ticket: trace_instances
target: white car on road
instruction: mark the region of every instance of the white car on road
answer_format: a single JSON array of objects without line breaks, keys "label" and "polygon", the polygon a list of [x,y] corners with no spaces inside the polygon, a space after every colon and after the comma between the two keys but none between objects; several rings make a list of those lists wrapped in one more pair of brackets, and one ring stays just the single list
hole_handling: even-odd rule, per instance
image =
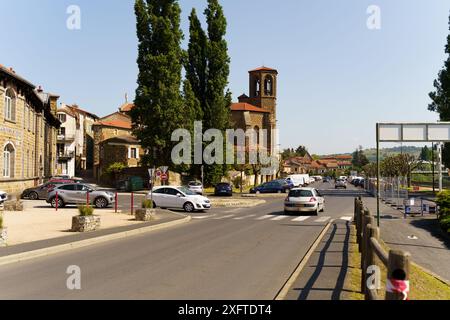
[{"label": "white car on road", "polygon": [[290,192],[287,198],[285,199],[284,210],[286,213],[297,212],[314,212],[317,216],[319,212],[323,212],[325,209],[325,200],[318,190],[314,188],[293,188]]},{"label": "white car on road", "polygon": [[154,208],[155,207],[174,209],[182,209],[187,212],[202,211],[211,209],[211,201],[206,197],[199,195],[191,190],[187,187],[177,187],[162,186],[153,189],[153,194],[149,193],[146,197],[149,201],[153,197]]},{"label": "white car on road", "polygon": [[188,185],[189,189],[197,194],[202,195],[203,195],[203,190],[204,192],[203,186],[201,182],[193,181],[192,181],[188,183]]}]

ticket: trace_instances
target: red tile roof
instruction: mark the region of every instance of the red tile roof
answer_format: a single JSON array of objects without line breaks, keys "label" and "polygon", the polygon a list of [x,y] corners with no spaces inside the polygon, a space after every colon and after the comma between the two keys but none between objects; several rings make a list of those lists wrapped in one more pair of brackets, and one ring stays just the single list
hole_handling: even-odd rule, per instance
[{"label": "red tile roof", "polygon": [[94,124],[95,125],[101,125],[105,126],[121,128],[128,129],[132,129],[132,125],[130,120],[130,122],[118,120],[113,120],[111,121],[99,121]]},{"label": "red tile roof", "polygon": [[263,66],[262,67],[254,69],[255,70],[250,70],[249,72],[265,71],[274,72],[279,72],[275,69]]},{"label": "red tile roof", "polygon": [[266,113],[270,113],[270,111],[268,111],[259,107],[257,107],[247,103],[233,103],[231,106],[231,111],[246,111],[253,112]]},{"label": "red tile roof", "polygon": [[132,103],[127,103],[125,104],[120,107],[120,111],[124,112],[128,112],[132,110],[134,108],[134,104]]}]

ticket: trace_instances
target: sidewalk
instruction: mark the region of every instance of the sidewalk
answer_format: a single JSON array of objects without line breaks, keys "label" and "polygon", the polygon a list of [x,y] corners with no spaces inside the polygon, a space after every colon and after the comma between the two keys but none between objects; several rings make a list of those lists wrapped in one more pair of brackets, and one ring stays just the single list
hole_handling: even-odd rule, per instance
[{"label": "sidewalk", "polygon": [[[441,231],[435,214],[425,214],[424,217],[418,216],[405,219],[403,212],[390,207],[381,202],[380,205],[380,214],[381,220],[380,231],[382,240],[392,249],[398,249],[410,252],[412,256],[412,260],[420,266],[425,268],[446,280],[450,280],[450,239]],[[363,200],[365,206],[370,210],[373,215],[376,215],[376,198],[366,196]]]},{"label": "sidewalk", "polygon": [[70,231],[71,227],[72,217],[78,214],[77,208],[64,208],[57,211],[47,206],[42,207],[26,200],[24,212],[4,212],[4,223],[8,230],[8,234],[7,247],[0,247],[0,256],[21,252],[88,239],[120,232],[128,231],[183,218],[181,215],[164,211],[164,214],[157,214],[157,220],[147,223],[135,221],[134,216],[127,214],[119,213],[115,213],[113,209],[94,210],[94,214],[101,216],[101,229],[95,232],[81,233],[75,233]]},{"label": "sidewalk", "polygon": [[334,221],[319,245],[310,258],[300,275],[292,286],[285,300],[343,300],[343,295],[346,291],[345,285],[345,281],[349,265],[349,249],[351,234],[351,226],[352,222],[338,221]]}]

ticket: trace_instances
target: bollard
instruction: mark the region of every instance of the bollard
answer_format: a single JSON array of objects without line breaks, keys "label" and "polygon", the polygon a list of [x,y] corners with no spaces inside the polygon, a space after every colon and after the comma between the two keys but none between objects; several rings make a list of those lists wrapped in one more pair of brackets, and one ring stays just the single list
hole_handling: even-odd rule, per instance
[{"label": "bollard", "polygon": [[409,294],[410,288],[409,284],[410,264],[410,254],[406,252],[399,250],[391,250],[389,253],[389,259],[387,269],[388,269],[387,273],[386,294],[385,300],[409,300]]},{"label": "bollard", "polygon": [[118,194],[116,191],[115,196],[115,213],[119,212],[118,211]]},{"label": "bollard", "polygon": [[132,191],[131,193],[131,215],[135,214],[134,213],[134,195]]},{"label": "bollard", "polygon": [[86,198],[87,206],[91,205],[90,204],[90,195],[88,190],[86,193]]},{"label": "bollard", "polygon": [[56,198],[55,196],[56,205],[55,208],[57,212],[58,210],[58,202],[59,204],[58,196],[58,192],[56,192]]}]

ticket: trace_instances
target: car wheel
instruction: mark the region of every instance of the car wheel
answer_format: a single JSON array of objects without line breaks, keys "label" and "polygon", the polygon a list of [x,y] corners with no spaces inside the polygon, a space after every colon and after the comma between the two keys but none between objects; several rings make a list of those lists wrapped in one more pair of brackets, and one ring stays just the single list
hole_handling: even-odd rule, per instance
[{"label": "car wheel", "polygon": [[28,196],[29,199],[32,200],[37,200],[39,199],[39,195],[35,192],[31,192]]},{"label": "car wheel", "polygon": [[195,210],[194,205],[190,202],[188,202],[184,204],[183,208],[185,212],[190,213],[194,211]]},{"label": "car wheel", "polygon": [[[64,205],[64,201],[60,198],[58,198],[58,208],[63,208],[65,204]],[[56,202],[57,204],[56,197],[55,197],[53,198],[52,198],[50,203],[53,208],[56,208]]]},{"label": "car wheel", "polygon": [[153,208],[157,208],[156,204],[153,200]]},{"label": "car wheel", "polygon": [[94,203],[96,207],[102,209],[107,207],[108,206],[108,202],[106,198],[102,197],[99,197],[95,199]]},{"label": "car wheel", "polygon": [[322,213],[325,212],[325,205],[323,205],[321,211]]}]

